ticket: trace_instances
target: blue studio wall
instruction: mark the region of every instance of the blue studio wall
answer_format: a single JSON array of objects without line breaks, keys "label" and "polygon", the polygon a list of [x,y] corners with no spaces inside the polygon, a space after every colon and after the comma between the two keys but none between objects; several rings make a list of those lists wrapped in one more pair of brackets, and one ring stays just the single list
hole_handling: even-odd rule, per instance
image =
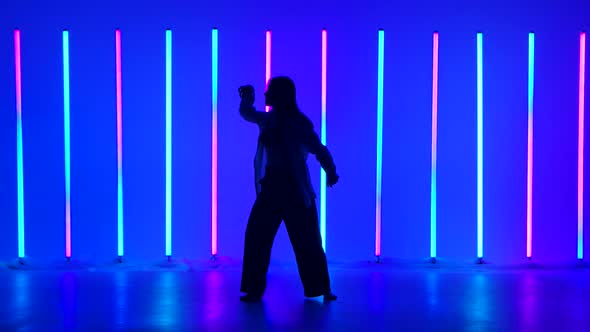
[{"label": "blue studio wall", "polygon": [[[247,83],[255,84],[258,108],[263,109],[265,29],[272,28],[272,75],[289,75],[296,81],[301,108],[320,129],[321,29],[328,28],[328,84],[327,117],[328,145],[334,156],[342,182],[327,192],[327,251],[330,262],[372,259],[375,245],[375,205],[377,94],[377,29],[385,29],[382,256],[417,260],[429,257],[432,66],[432,32],[440,31],[438,134],[438,255],[449,260],[466,261],[476,258],[476,31],[484,32],[484,258],[492,262],[510,263],[524,260],[526,252],[527,78],[528,32],[536,33],[534,119],[533,259],[542,262],[574,262],[577,248],[577,158],[579,33],[590,28],[589,5],[583,1],[554,4],[525,1],[518,5],[424,2],[408,4],[379,1],[344,5],[340,2],[275,2],[213,1],[123,2],[107,1],[91,4],[69,1],[5,1],[0,4],[0,204],[0,260],[17,257],[17,196],[15,78],[13,28],[22,30],[22,68],[26,257],[43,261],[58,261],[64,258],[64,178],[62,29],[70,30],[71,98],[72,255],[77,259],[101,262],[117,256],[117,177],[115,59],[115,28],[122,30],[124,212],[125,224],[125,256],[131,259],[161,259],[165,252],[165,29],[172,29],[173,178],[172,205],[172,256],[199,259],[211,255],[211,27],[219,27],[219,254],[241,260],[244,230],[254,197],[253,164],[258,129],[239,118],[237,86]],[[273,253],[275,261],[294,260],[285,230],[281,227]],[[319,167],[312,156],[310,162],[315,187],[319,193]]]}]

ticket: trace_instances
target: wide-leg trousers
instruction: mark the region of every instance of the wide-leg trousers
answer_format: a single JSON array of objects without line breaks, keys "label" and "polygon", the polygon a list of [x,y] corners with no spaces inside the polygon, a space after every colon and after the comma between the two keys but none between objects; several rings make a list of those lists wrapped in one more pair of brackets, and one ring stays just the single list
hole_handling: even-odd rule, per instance
[{"label": "wide-leg trousers", "polygon": [[265,176],[262,188],[252,208],[246,229],[241,286],[241,292],[257,295],[262,295],[266,288],[266,279],[271,257],[271,251],[274,239],[282,221],[285,222],[286,229],[295,254],[299,273],[304,289],[304,297],[316,297],[330,292],[330,281],[326,257],[322,244],[322,240],[319,226],[317,209],[314,201],[307,207],[301,195],[297,195],[297,189],[287,181],[274,180]]}]

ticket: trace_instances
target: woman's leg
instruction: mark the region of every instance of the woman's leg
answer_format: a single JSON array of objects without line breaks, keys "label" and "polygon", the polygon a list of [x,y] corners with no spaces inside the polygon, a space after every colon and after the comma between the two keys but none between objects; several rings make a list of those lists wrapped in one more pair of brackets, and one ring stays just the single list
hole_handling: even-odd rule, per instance
[{"label": "woman's leg", "polygon": [[251,211],[246,230],[243,263],[241,286],[241,291],[254,296],[262,296],[266,287],[266,277],[270,261],[273,242],[281,222],[281,218],[278,210],[272,202],[272,196],[268,195],[263,192],[257,198]]},{"label": "woman's leg", "polygon": [[303,204],[291,207],[286,214],[285,219],[285,223],[288,234],[295,253],[300,276],[304,289],[304,295],[307,297],[314,297],[324,295],[331,294],[330,283],[326,256],[322,246],[322,240],[319,227],[317,209],[314,201],[307,209]]}]

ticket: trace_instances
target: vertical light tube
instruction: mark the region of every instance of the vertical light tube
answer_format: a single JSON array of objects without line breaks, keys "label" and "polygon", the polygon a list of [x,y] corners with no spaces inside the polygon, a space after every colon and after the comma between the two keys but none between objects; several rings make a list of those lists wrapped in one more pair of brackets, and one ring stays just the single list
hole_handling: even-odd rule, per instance
[{"label": "vertical light tube", "polygon": [[[267,30],[266,33],[266,38],[265,59],[265,83],[268,87],[268,83],[271,77],[271,56],[272,46],[271,41],[272,37],[271,30]],[[265,109],[267,113],[270,109],[270,106],[266,106]]]},{"label": "vertical light tube", "polygon": [[438,115],[438,60],[439,38],[439,33],[434,31],[433,38],[433,54],[432,93],[432,112],[431,155],[431,194],[430,221],[431,225],[430,230],[430,255],[433,259],[437,257],[437,176],[437,137]]},{"label": "vertical light tube", "polygon": [[172,119],[172,34],[171,30],[166,30],[166,100],[165,104],[166,108],[166,209],[165,213],[166,231],[166,256],[171,257],[172,253],[171,247],[172,199]]},{"label": "vertical light tube", "polygon": [[71,258],[71,199],[70,160],[70,81],[69,58],[69,32],[65,29],[62,34],[63,40],[63,68],[64,90],[64,145],[65,167],[65,237],[66,245],[65,252],[67,260]]},{"label": "vertical light tube", "polygon": [[583,168],[584,164],[583,162],[584,158],[583,154],[584,152],[584,120],[585,108],[584,104],[585,100],[585,73],[586,51],[586,34],[584,31],[580,36],[580,57],[579,80],[579,112],[578,135],[578,232],[577,255],[578,259],[583,260],[583,190],[584,172]]},{"label": "vertical light tube", "polygon": [[534,86],[534,33],[530,32],[529,35],[528,69],[528,123],[527,166],[527,226],[526,231],[527,240],[526,249],[527,258],[532,259],[532,224],[533,190],[532,192],[533,186],[533,108]]},{"label": "vertical light tube", "polygon": [[[321,143],[325,145],[327,136],[326,131],[326,110],[327,88],[327,29],[322,29],[322,52],[321,57],[322,61],[321,70]],[[322,168],[321,172],[320,193],[320,228],[322,239],[322,245],[325,252],[326,248],[326,173]]]},{"label": "vertical light tube", "polygon": [[477,33],[477,254],[479,259],[483,259],[483,37],[482,33]]},{"label": "vertical light tube", "polygon": [[121,31],[117,29],[115,33],[116,45],[116,104],[117,126],[117,173],[118,185],[117,189],[118,203],[117,207],[118,209],[117,229],[118,251],[118,256],[121,257],[124,255],[124,230],[123,207],[123,171],[122,167],[123,163],[122,154],[123,150],[122,135],[122,76]]},{"label": "vertical light tube", "polygon": [[19,259],[25,258],[25,245],[24,212],[24,199],[23,148],[22,125],[22,82],[21,59],[21,45],[20,30],[14,30],[14,37],[15,59],[15,73],[16,95],[17,134],[17,198],[18,220],[18,255]]},{"label": "vertical light tube", "polygon": [[382,211],[382,150],[383,128],[383,92],[384,70],[384,30],[380,29],[378,32],[378,71],[377,94],[377,165],[376,173],[377,171],[376,196],[376,226],[375,253],[376,257],[381,257],[381,233]]},{"label": "vertical light tube", "polygon": [[212,216],[211,225],[212,229],[211,238],[211,250],[212,256],[217,255],[218,249],[218,166],[218,134],[217,130],[218,122],[217,116],[218,100],[218,31],[215,27],[212,31],[212,208]]}]

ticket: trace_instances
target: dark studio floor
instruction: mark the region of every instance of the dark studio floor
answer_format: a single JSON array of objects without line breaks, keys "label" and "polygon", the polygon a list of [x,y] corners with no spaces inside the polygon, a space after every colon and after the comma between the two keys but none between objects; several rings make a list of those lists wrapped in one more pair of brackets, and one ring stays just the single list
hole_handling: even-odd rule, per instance
[{"label": "dark studio floor", "polygon": [[296,269],[289,265],[272,265],[267,294],[261,304],[243,304],[239,300],[240,263],[212,265],[205,263],[184,263],[172,266],[151,264],[68,268],[62,267],[13,269],[4,265],[0,270],[0,292],[3,302],[0,308],[0,331],[264,331],[540,331],[590,331],[590,268],[577,266],[561,267],[507,267],[470,265],[370,263],[331,265],[333,288],[339,299],[335,303],[325,304],[320,300],[304,300]]}]

